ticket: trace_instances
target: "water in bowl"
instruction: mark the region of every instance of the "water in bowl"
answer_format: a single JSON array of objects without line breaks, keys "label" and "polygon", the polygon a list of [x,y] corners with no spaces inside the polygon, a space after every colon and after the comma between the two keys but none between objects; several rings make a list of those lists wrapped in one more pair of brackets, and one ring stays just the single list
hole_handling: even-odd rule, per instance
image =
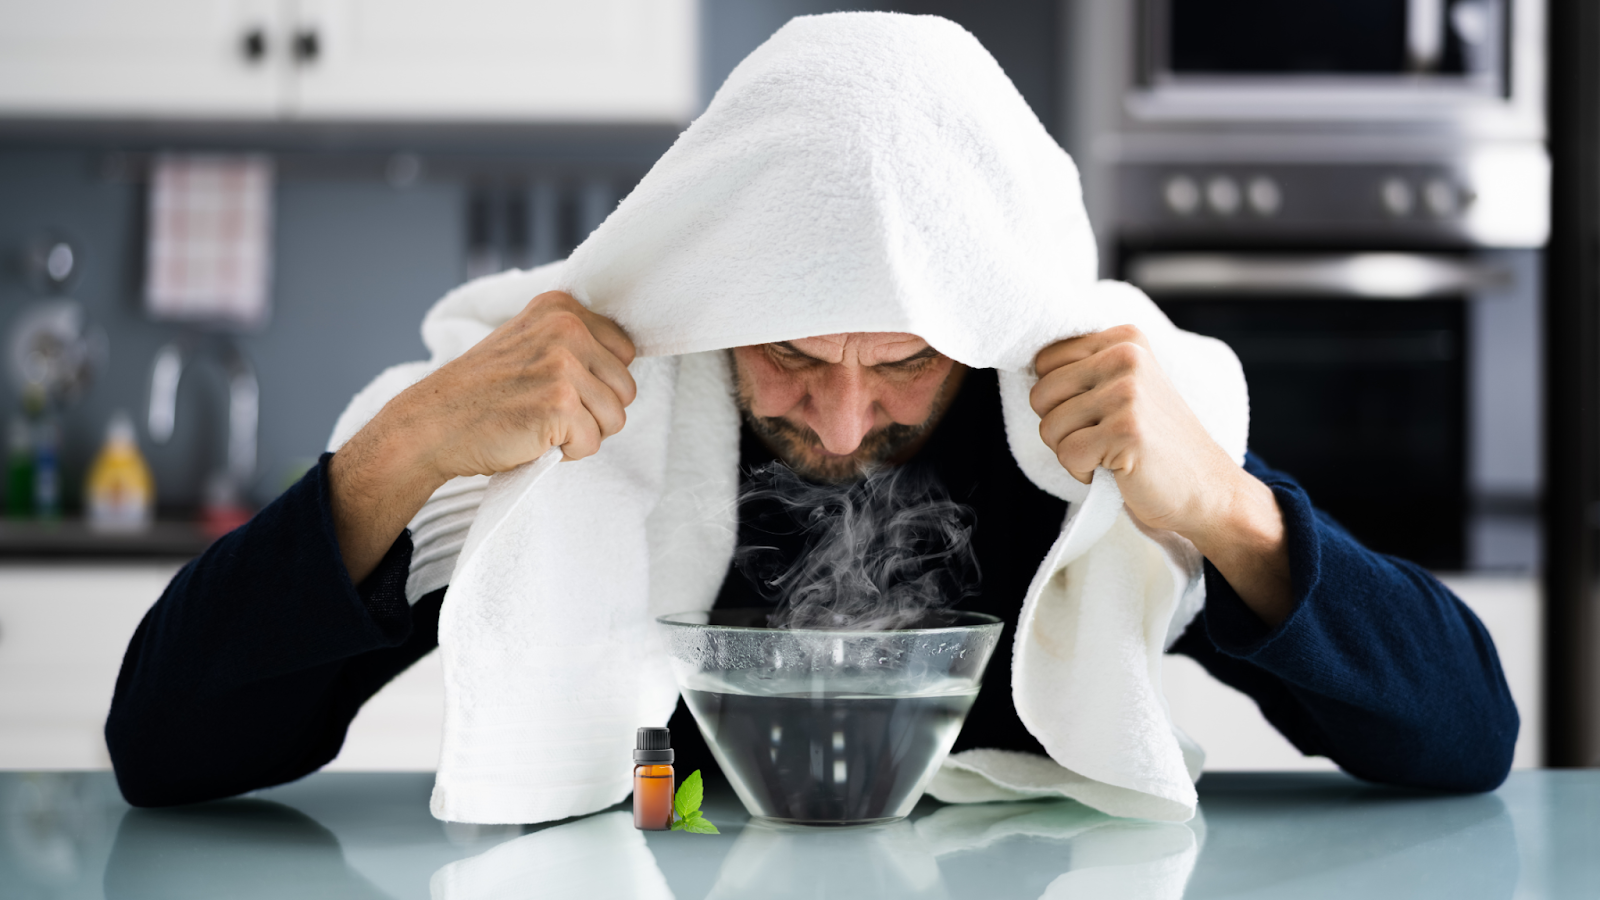
[{"label": "water in bowl", "polygon": [[753,813],[774,820],[812,823],[858,823],[894,819],[907,815],[954,741],[977,690],[921,696],[879,696],[857,693],[828,693],[765,696],[691,689],[683,693],[723,770],[748,809]]}]

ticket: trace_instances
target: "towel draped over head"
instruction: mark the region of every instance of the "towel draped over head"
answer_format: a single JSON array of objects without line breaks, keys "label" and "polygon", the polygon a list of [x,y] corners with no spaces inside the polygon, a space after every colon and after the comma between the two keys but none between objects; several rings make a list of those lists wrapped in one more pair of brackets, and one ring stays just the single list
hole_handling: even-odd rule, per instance
[{"label": "towel draped over head", "polygon": [[666,722],[678,696],[651,622],[656,615],[711,606],[733,555],[739,428],[725,348],[843,332],[912,332],[960,363],[999,370],[1008,441],[1023,471],[1041,488],[1072,502],[1072,513],[1021,604],[1013,663],[1016,710],[1050,757],[978,749],[950,757],[929,790],[951,802],[1066,795],[1110,813],[1182,822],[1193,814],[1200,753],[1172,725],[1160,687],[1161,655],[1204,603],[1198,553],[1177,534],[1145,531],[1124,512],[1114,477],[1102,469],[1087,486],[1070,477],[1038,435],[1039,419],[1028,404],[1034,354],[1054,340],[1132,323],[1214,439],[1242,462],[1249,416],[1239,362],[1223,344],[1177,330],[1143,294],[1126,284],[1096,280],[1096,253],[1073,163],[1041,125],[991,56],[962,28],[941,18],[878,13],[845,13],[793,19],[735,69],[704,112],[569,260],[471,282],[443,298],[423,321],[430,361],[392,368],[356,397],[336,428],[331,446],[343,444],[393,395],[467,349],[542,291],[559,288],[622,325],[641,351],[632,367],[639,389],[625,428],[589,459],[557,466],[559,450],[513,472],[446,485],[411,524],[416,549],[408,594],[449,586],[438,631],[446,678],[445,736],[432,810],[443,819],[487,823],[539,822],[603,809],[628,795],[633,729]]}]

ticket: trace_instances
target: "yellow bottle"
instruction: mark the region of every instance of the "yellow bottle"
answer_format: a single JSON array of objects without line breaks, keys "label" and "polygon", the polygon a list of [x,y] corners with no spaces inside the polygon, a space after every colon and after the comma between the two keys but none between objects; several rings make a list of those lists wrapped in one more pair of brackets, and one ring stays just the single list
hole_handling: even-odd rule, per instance
[{"label": "yellow bottle", "polygon": [[155,496],[153,477],[145,461],[139,452],[132,420],[126,412],[119,410],[111,419],[107,428],[106,441],[89,470],[85,493],[88,521],[91,528],[100,531],[137,531],[148,527],[152,520]]}]

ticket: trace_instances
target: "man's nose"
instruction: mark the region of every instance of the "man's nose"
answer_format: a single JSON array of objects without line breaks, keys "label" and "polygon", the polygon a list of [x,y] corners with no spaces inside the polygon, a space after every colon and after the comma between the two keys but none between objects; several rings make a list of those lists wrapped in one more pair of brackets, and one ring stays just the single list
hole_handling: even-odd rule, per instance
[{"label": "man's nose", "polygon": [[836,454],[847,454],[855,451],[874,426],[874,400],[860,372],[848,367],[834,366],[812,391],[806,424],[818,435],[826,451]]}]

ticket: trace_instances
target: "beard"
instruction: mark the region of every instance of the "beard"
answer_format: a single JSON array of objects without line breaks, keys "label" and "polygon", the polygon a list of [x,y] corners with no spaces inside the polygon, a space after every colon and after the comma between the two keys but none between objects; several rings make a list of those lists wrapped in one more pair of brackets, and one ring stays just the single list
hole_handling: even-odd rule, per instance
[{"label": "beard", "polygon": [[859,480],[874,470],[890,465],[910,447],[925,437],[939,422],[949,401],[942,388],[926,419],[916,424],[892,423],[869,432],[854,452],[845,456],[825,455],[823,442],[814,430],[779,417],[764,417],[753,414],[750,390],[740,377],[737,365],[730,354],[729,363],[733,370],[737,405],[746,422],[782,462],[803,478],[824,484],[839,484]]}]

